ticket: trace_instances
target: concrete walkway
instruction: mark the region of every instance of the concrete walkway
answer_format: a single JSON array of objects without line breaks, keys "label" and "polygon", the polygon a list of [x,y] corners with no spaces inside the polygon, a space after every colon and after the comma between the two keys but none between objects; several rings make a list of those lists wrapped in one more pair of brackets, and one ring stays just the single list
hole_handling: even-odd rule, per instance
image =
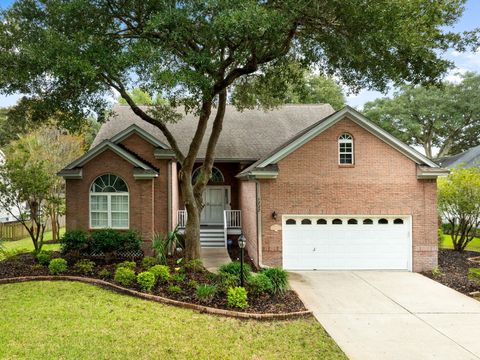
[{"label": "concrete walkway", "polygon": [[351,360],[387,360],[391,359],[408,360],[424,359],[449,360],[480,359],[480,302],[468,297],[419,274],[406,272],[369,271],[321,272],[290,272],[290,284],[318,320]]},{"label": "concrete walkway", "polygon": [[231,262],[230,257],[226,248],[201,248],[201,259],[205,268],[211,272],[217,272],[219,267],[224,264]]}]

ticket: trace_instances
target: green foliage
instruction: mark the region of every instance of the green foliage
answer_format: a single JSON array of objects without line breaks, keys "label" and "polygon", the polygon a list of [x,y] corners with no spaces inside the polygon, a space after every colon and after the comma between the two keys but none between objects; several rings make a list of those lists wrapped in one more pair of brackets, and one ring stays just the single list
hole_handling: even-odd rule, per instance
[{"label": "green foliage", "polygon": [[240,284],[240,280],[239,276],[232,274],[219,272],[215,279],[218,285],[218,286],[219,291],[226,293],[227,292],[229,288],[238,286]]},{"label": "green foliage", "polygon": [[112,274],[110,270],[106,268],[101,269],[98,273],[98,276],[104,279],[107,278],[109,278]]},{"label": "green foliage", "polygon": [[443,243],[445,239],[445,235],[443,229],[441,228],[440,227],[437,231],[437,233],[438,239],[437,239],[439,246],[440,247]]},{"label": "green foliage", "polygon": [[248,298],[246,289],[242,287],[233,287],[228,289],[227,294],[227,305],[230,307],[235,308],[244,309],[248,307]]},{"label": "green foliage", "polygon": [[268,277],[270,279],[273,289],[272,287],[272,292],[275,294],[283,292],[287,289],[288,283],[288,273],[284,270],[280,268],[271,267],[273,268],[271,268],[263,269],[261,273]]},{"label": "green foliage", "polygon": [[[167,105],[167,101],[163,99],[158,95],[153,100],[151,95],[147,92],[137,87],[130,92],[128,94],[136,104],[141,105],[146,105],[150,106],[155,105]],[[117,100],[120,105],[128,105],[125,99],[120,96]]]},{"label": "green foliage", "polygon": [[142,272],[137,275],[137,283],[141,286],[142,290],[147,292],[151,292],[156,283],[156,278],[154,274],[148,271],[144,272]]},{"label": "green foliage", "polygon": [[202,284],[198,286],[196,290],[196,298],[200,301],[206,303],[208,303],[212,301],[217,292],[217,286],[213,285],[206,284]]},{"label": "green foliage", "polygon": [[142,259],[142,265],[143,269],[147,270],[153,266],[158,264],[158,262],[156,258],[155,257],[147,256]]},{"label": "green foliage", "polygon": [[78,272],[79,272],[85,275],[93,274],[95,266],[96,266],[95,262],[92,261],[87,259],[83,259],[78,261],[74,264],[74,269]]},{"label": "green foliage", "polygon": [[438,266],[437,266],[433,268],[431,272],[433,277],[439,277],[443,275],[443,273],[440,267]]},{"label": "green foliage", "polygon": [[438,158],[450,154],[455,154],[477,145],[480,141],[480,74],[466,73],[461,76],[462,80],[459,84],[445,82],[440,86],[403,86],[394,94],[393,98],[381,98],[365,104],[364,111],[366,116],[397,137],[410,145],[423,146],[428,157],[433,158],[432,147],[439,148]]},{"label": "green foliage", "polygon": [[184,282],[186,278],[185,274],[179,273],[175,273],[170,276],[170,281],[177,283],[182,283]]},{"label": "green foliage", "polygon": [[201,260],[199,259],[193,259],[195,260],[191,260],[185,263],[184,268],[193,272],[201,272],[205,270],[205,269]]},{"label": "green foliage", "polygon": [[41,250],[36,256],[35,256],[38,263],[44,266],[48,266],[51,260],[51,253],[46,251]]},{"label": "green foliage", "polygon": [[155,265],[149,269],[149,272],[153,273],[157,281],[164,282],[166,282],[170,280],[170,271],[168,266],[164,265]]},{"label": "green foliage", "polygon": [[173,231],[168,232],[166,236],[158,233],[154,235],[152,242],[152,246],[154,250],[159,263],[162,264],[167,264],[167,256],[175,251],[176,247],[180,247],[178,228]]},{"label": "green foliage", "polygon": [[36,271],[41,270],[45,267],[41,264],[34,264],[31,266],[31,270]]},{"label": "green foliage", "polygon": [[198,283],[196,280],[192,279],[187,282],[188,287],[195,289],[197,288],[199,284]]},{"label": "green foliage", "polygon": [[[236,261],[222,265],[219,269],[219,273],[228,273],[236,276],[240,279],[240,270],[241,266],[240,262]],[[251,271],[251,268],[249,264],[243,263],[243,268],[244,278],[246,278],[250,275]]]},{"label": "green foliage", "polygon": [[438,207],[441,214],[450,224],[451,234],[454,250],[463,251],[468,244],[472,241],[475,235],[476,228],[480,227],[480,168],[474,167],[469,168],[456,168],[446,177],[438,178]]},{"label": "green foliage", "polygon": [[246,285],[249,293],[257,296],[266,293],[273,293],[273,285],[270,279],[266,274],[262,273],[257,273],[255,274],[253,273],[247,278]]},{"label": "green foliage", "polygon": [[177,285],[170,284],[167,289],[171,294],[180,294],[182,291],[181,287]]},{"label": "green foliage", "polygon": [[91,237],[90,248],[92,252],[97,253],[108,253],[118,249],[121,242],[122,237],[118,231],[111,229],[102,229],[92,232]]},{"label": "green foliage", "polygon": [[480,281],[480,268],[469,268],[468,271],[468,275],[469,279],[477,281]]},{"label": "green foliage", "polygon": [[134,281],[136,277],[135,273],[132,269],[124,267],[120,267],[115,271],[114,280],[118,283],[125,286],[129,286]]},{"label": "green foliage", "polygon": [[81,230],[70,230],[66,232],[60,240],[61,245],[62,249],[62,252],[67,253],[73,251],[80,251],[88,249],[90,236],[88,232]]},{"label": "green foliage", "polygon": [[141,249],[142,240],[141,236],[139,232],[134,230],[130,230],[123,232],[119,232],[119,241],[117,245],[114,250],[125,251],[136,251]]},{"label": "green foliage", "polygon": [[58,275],[65,272],[68,268],[68,265],[66,260],[61,258],[56,258],[51,260],[48,266],[49,270],[52,275]]},{"label": "green foliage", "polygon": [[123,262],[116,264],[116,269],[122,268],[126,268],[131,270],[135,270],[136,266],[136,262],[134,261],[123,261]]}]

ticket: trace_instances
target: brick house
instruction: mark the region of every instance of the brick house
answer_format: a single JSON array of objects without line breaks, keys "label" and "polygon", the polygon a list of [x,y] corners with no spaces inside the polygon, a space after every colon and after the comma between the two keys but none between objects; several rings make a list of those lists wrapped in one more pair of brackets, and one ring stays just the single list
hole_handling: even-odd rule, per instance
[{"label": "brick house", "polygon": [[[287,269],[401,269],[417,271],[429,270],[437,265],[436,177],[447,172],[436,164],[374,124],[349,106],[335,113],[329,105],[288,105],[269,112],[255,110],[237,111],[232,107],[227,107],[223,131],[218,144],[212,178],[204,194],[205,206],[201,218],[201,243],[203,247],[223,247],[242,232],[246,235],[248,253],[258,266],[282,266]],[[128,106],[117,106],[113,117],[102,126],[90,150],[59,173],[66,179],[67,230],[107,228],[134,229],[142,233],[147,251],[152,234],[185,227],[187,215],[183,208],[177,176],[178,164],[163,135],[158,129],[135,116]],[[189,114],[177,123],[168,125],[182,150],[186,150],[196,126],[196,119]],[[199,165],[205,153],[205,142],[199,155]]]}]

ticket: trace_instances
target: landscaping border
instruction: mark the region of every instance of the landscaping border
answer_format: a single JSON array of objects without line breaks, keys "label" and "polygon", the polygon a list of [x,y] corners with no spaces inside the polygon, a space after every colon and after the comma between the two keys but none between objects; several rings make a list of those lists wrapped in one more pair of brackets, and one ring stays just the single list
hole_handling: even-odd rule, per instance
[{"label": "landscaping border", "polygon": [[118,293],[128,295],[139,298],[165,304],[193,310],[203,313],[243,319],[268,320],[284,320],[308,317],[312,316],[312,312],[308,310],[304,311],[285,313],[247,313],[216,308],[175,300],[155,295],[149,294],[126,288],[120,286],[103,280],[93,278],[72,276],[45,276],[29,276],[10,278],[6,278],[0,279],[0,284],[9,284],[36,281],[71,281],[84,283],[108,289]]}]

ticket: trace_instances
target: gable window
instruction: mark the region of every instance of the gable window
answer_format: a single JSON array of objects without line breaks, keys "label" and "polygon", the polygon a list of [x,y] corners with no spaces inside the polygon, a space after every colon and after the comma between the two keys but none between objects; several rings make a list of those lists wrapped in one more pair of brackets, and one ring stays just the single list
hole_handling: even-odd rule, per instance
[{"label": "gable window", "polygon": [[117,176],[112,174],[107,174],[97,177],[90,187],[90,228],[95,229],[100,228],[129,229],[129,197],[128,188],[124,180]]},{"label": "gable window", "polygon": [[[218,168],[214,167],[212,167],[212,173],[209,181],[213,183],[224,183],[224,177],[222,173]],[[199,175],[200,175],[201,167],[197,167],[194,171],[192,175],[192,183],[195,184]]]},{"label": "gable window", "polygon": [[354,163],[353,144],[353,138],[350,134],[346,133],[340,135],[338,139],[339,162],[340,165],[345,165],[352,164]]}]

